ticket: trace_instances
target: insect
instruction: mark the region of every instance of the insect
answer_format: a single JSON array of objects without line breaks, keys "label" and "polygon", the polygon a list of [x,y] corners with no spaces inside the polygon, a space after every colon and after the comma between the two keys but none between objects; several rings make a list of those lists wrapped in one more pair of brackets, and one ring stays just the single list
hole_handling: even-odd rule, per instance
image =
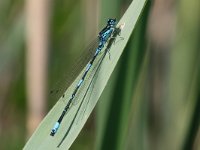
[{"label": "insect", "polygon": [[51,131],[50,135],[53,136],[56,134],[64,117],[68,111],[76,95],[84,81],[96,58],[104,47],[105,45],[112,36],[115,30],[116,30],[116,26],[117,22],[116,19],[108,19],[107,24],[99,33],[98,38],[98,46],[96,47],[94,55],[92,57],[89,62],[86,66],[85,71],[84,71],[82,76],[72,93],[70,98],[60,116],[58,120],[55,124]]}]

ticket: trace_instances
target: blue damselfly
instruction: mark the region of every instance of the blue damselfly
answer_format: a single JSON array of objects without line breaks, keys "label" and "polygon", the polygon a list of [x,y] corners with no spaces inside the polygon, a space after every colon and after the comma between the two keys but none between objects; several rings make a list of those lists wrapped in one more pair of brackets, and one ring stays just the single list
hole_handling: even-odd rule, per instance
[{"label": "blue damselfly", "polygon": [[108,44],[109,39],[116,38],[112,35],[120,28],[116,28],[117,21],[115,20],[117,19],[108,19],[107,24],[99,33],[98,38],[98,42],[97,46],[93,48],[95,52],[94,53],[94,54],[87,65],[86,66],[85,71],[84,71],[82,76],[71,95],[71,96],[60,116],[58,120],[55,124],[51,131],[50,135],[53,136],[55,135],[58,130],[63,119],[66,114],[71,106],[77,93],[85,80],[86,77],[88,73],[93,65],[93,64],[96,59],[96,58],[104,47],[107,42]]}]

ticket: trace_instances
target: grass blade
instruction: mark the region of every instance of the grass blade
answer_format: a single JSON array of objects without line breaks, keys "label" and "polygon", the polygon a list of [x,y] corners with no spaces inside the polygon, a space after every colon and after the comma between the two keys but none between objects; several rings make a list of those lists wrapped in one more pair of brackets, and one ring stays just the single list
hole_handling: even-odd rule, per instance
[{"label": "grass blade", "polygon": [[[125,40],[121,40],[115,44],[113,44],[110,50],[111,58],[110,60],[108,54],[104,59],[98,72],[98,76],[95,80],[95,84],[93,89],[91,95],[85,97],[89,102],[83,118],[78,124],[74,123],[72,124],[74,116],[75,116],[79,108],[80,104],[73,106],[65,117],[57,134],[53,138],[49,135],[52,127],[57,120],[65,105],[62,100],[59,100],[53,108],[48,114],[37,129],[25,146],[24,149],[29,149],[27,150],[34,149],[58,149],[57,147],[60,142],[67,131],[70,127],[70,130],[62,144],[60,145],[59,149],[68,149],[74,141],[78,135],[85,123],[90,114],[95,106],[109,79],[126,45],[140,15],[145,4],[146,0],[134,0],[129,7],[122,18],[119,22],[119,24],[125,23],[126,24],[124,28],[121,33],[121,35]],[[79,78],[82,74],[80,74],[77,78],[67,90],[65,93],[67,99],[73,91],[75,85],[76,85]],[[80,94],[84,95],[83,93]]]}]

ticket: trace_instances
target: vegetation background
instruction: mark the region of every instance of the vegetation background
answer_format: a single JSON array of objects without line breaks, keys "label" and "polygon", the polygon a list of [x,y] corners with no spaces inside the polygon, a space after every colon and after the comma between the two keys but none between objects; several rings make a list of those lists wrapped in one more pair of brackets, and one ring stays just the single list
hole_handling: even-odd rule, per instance
[{"label": "vegetation background", "polygon": [[[96,108],[78,137],[70,149],[120,149],[134,149],[138,150],[149,149],[158,150],[163,149],[177,150],[200,149],[200,86],[200,47],[199,43],[200,37],[200,19],[199,15],[200,9],[200,2],[196,0],[189,1],[185,0],[157,0],[153,1],[148,1],[141,17],[119,62]],[[27,140],[31,135],[42,119],[56,102],[56,99],[50,99],[48,95],[50,90],[61,77],[68,71],[87,43],[92,40],[110,17],[120,19],[132,0],[77,0],[79,1],[67,0],[1,0],[0,3],[0,149],[4,150],[22,149]]]}]

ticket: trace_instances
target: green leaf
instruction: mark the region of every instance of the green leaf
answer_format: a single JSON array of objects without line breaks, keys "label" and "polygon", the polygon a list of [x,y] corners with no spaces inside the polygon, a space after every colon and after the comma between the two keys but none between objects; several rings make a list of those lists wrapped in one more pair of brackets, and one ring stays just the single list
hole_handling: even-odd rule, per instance
[{"label": "green leaf", "polygon": [[[125,26],[121,32],[121,37],[125,38],[122,40],[117,36],[116,43],[111,45],[110,52],[110,59],[108,53],[104,58],[100,67],[98,68],[93,67],[93,70],[98,69],[97,75],[92,79],[91,86],[89,82],[85,82],[81,88],[81,92],[79,94],[77,98],[78,103],[72,106],[67,114],[66,114],[58,131],[54,137],[50,136],[50,132],[65,106],[65,105],[73,91],[84,70],[83,70],[69,88],[65,91],[65,98],[61,97],[54,107],[52,109],[45,118],[35,132],[27,143],[24,148],[29,150],[32,149],[58,149],[58,145],[60,149],[68,149],[74,141],[80,132],[96,104],[104,89],[118,61],[125,47],[138,20],[146,1],[147,0],[134,0],[131,4],[126,12],[119,22],[118,26],[125,23]],[[93,65],[96,66],[100,63],[102,57],[98,56]],[[89,85],[93,88],[89,88],[88,94],[85,97],[84,101],[82,101],[85,93]],[[88,72],[88,81],[90,80],[89,76],[90,77],[94,75],[95,71]]]}]

